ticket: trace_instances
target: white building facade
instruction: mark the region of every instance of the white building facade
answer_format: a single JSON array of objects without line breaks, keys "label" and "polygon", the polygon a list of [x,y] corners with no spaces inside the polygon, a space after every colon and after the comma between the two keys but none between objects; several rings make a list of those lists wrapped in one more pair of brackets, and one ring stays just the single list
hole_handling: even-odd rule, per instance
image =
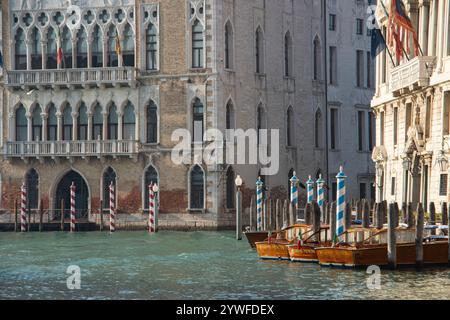
[{"label": "white building facade", "polygon": [[[415,57],[412,45],[407,57],[394,66],[386,51],[379,55],[376,62],[377,88],[372,106],[377,118],[377,145],[372,156],[377,168],[377,199],[401,202],[410,202],[414,205],[421,202],[427,210],[430,202],[434,202],[440,212],[439,203],[448,202],[448,157],[449,153],[450,61],[450,35],[449,31],[450,3],[444,0],[431,0],[429,1],[404,1],[406,10],[418,34],[419,43],[423,54]],[[387,19],[384,14],[379,15],[384,33],[386,33]],[[389,8],[389,0],[384,3]]]}]

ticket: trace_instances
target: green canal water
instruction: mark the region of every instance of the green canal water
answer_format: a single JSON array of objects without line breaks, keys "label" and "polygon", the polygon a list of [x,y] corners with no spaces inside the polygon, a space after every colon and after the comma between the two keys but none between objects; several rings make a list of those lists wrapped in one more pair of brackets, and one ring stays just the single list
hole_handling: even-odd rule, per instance
[{"label": "green canal water", "polygon": [[[419,272],[413,269],[394,271],[381,270],[381,290],[369,290],[367,286],[368,274],[363,270],[353,270],[326,268],[313,264],[303,264],[278,261],[261,261],[245,240],[237,242],[232,232],[161,232],[152,236],[144,232],[118,232],[114,234],[96,232],[71,234],[59,232],[37,233],[0,233],[0,299],[420,299],[450,299],[450,269],[436,268]],[[81,289],[72,290],[67,289],[67,268],[71,265],[79,265],[81,273]]]}]

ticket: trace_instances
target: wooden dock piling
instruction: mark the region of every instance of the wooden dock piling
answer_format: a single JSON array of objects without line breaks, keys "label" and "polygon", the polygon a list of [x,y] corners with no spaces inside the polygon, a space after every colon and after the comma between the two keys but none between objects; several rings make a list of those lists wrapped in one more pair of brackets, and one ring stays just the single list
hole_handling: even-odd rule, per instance
[{"label": "wooden dock piling", "polygon": [[31,220],[31,209],[29,204],[28,203],[27,210],[27,216],[28,214],[27,223],[27,231],[30,232],[31,224],[32,223]]},{"label": "wooden dock piling", "polygon": [[307,203],[305,207],[305,224],[310,225],[312,225],[312,223],[313,207],[311,203]]},{"label": "wooden dock piling", "polygon": [[326,224],[330,224],[330,215],[331,207],[331,203],[327,202],[326,201],[325,212],[324,223]]},{"label": "wooden dock piling", "polygon": [[330,240],[334,243],[335,243],[336,227],[336,203],[334,200],[331,205],[331,209],[329,213],[330,227]]},{"label": "wooden dock piling", "polygon": [[442,225],[447,225],[448,223],[448,209],[447,202],[442,202],[441,204],[442,220]]},{"label": "wooden dock piling", "polygon": [[39,232],[42,232],[43,220],[43,202],[41,198],[39,208]]},{"label": "wooden dock piling", "polygon": [[402,217],[401,215],[402,220],[400,220],[404,223],[407,223],[407,204],[408,203],[404,202],[402,204]]},{"label": "wooden dock piling", "polygon": [[[432,225],[436,225],[436,211],[435,204],[434,202],[430,202],[429,207],[429,219],[430,217],[429,224]],[[432,234],[430,235],[436,235],[436,230],[434,229],[432,229],[430,233]]]},{"label": "wooden dock piling", "polygon": [[410,201],[407,205],[406,216],[406,223],[408,226],[408,228],[413,228],[415,225],[415,221],[413,211],[413,207],[411,202]]},{"label": "wooden dock piling", "polygon": [[388,224],[387,245],[388,263],[390,268],[395,269],[397,264],[396,247],[396,225],[398,222],[396,210],[396,206],[393,202],[389,205],[388,216]]},{"label": "wooden dock piling", "polygon": [[365,201],[364,203],[362,219],[362,227],[365,228],[369,228],[370,226],[370,205],[369,201]]},{"label": "wooden dock piling", "polygon": [[280,230],[280,199],[277,199],[275,203],[275,228],[276,230]]},{"label": "wooden dock piling", "polygon": [[[320,231],[321,221],[321,211],[320,207],[317,202],[313,202],[313,228],[314,232],[318,232]],[[320,234],[319,234],[315,236],[315,240],[318,241],[320,241]]]},{"label": "wooden dock piling", "polygon": [[397,202],[394,202],[394,215],[395,213],[394,219],[394,223],[396,229],[399,225],[399,218],[400,214],[399,207]]},{"label": "wooden dock piling", "polygon": [[423,207],[421,203],[419,203],[418,206],[417,210],[416,231],[415,241],[416,261],[416,266],[418,267],[422,267],[423,265],[423,241],[424,219],[424,212]]},{"label": "wooden dock piling", "polygon": [[383,227],[383,206],[384,206],[383,202],[379,202],[377,206],[376,217],[375,225],[376,229],[382,229]]},{"label": "wooden dock piling", "polygon": [[293,203],[291,202],[289,202],[289,225],[294,225],[296,221],[295,216],[295,208]]},{"label": "wooden dock piling", "polygon": [[61,231],[64,231],[64,207],[65,209],[64,203],[64,199],[62,199],[61,202],[61,223],[60,221],[61,225]]},{"label": "wooden dock piling", "polygon": [[14,227],[14,231],[17,232],[18,226],[18,212],[17,203],[17,199],[14,199],[14,212],[15,218]]},{"label": "wooden dock piling", "polygon": [[356,219],[358,220],[362,220],[363,212],[363,206],[365,202],[364,200],[359,200],[357,201],[356,202]]},{"label": "wooden dock piling", "polygon": [[104,201],[100,200],[100,206],[99,210],[100,218],[100,225],[99,230],[102,231],[103,231],[103,202]]}]

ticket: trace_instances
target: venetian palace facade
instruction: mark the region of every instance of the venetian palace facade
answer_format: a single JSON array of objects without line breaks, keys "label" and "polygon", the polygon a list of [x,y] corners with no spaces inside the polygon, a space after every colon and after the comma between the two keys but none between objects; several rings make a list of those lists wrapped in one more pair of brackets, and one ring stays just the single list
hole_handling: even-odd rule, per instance
[{"label": "venetian palace facade", "polygon": [[[234,224],[234,177],[239,173],[244,181],[244,207],[248,206],[261,165],[206,164],[193,156],[190,164],[175,164],[171,158],[171,150],[178,142],[171,139],[175,129],[186,128],[191,134],[191,148],[205,148],[202,136],[206,129],[280,129],[279,174],[264,176],[268,192],[274,197],[286,197],[289,179],[294,169],[304,182],[308,175],[327,174],[326,151],[328,141],[326,137],[325,82],[325,69],[322,1],[210,0],[3,0],[1,7],[3,70],[1,104],[1,146],[3,157],[0,167],[3,210],[10,210],[24,180],[27,186],[30,208],[35,209],[41,204],[56,218],[63,198],[68,208],[68,188],[73,181],[77,188],[76,198],[78,214],[96,220],[102,200],[105,211],[109,205],[108,186],[113,182],[117,191],[118,224],[142,224],[148,204],[148,186],[152,181],[159,184],[160,226],[207,228],[225,227]],[[342,34],[353,30],[339,13],[352,13],[355,2],[345,8],[333,1],[327,1],[342,22]],[[352,116],[333,128],[342,130],[355,122],[356,114],[353,101],[350,107]],[[71,4],[81,9],[81,20],[73,19]],[[357,1],[359,15],[364,19],[365,8],[364,1]],[[60,41],[63,54],[61,63],[57,62],[57,48]],[[350,135],[350,141],[341,140],[341,146],[352,144],[356,153],[356,143]],[[276,149],[260,140],[258,149]],[[344,107],[334,103],[344,117]],[[368,105],[367,97],[363,99],[362,108]],[[120,43],[121,55],[117,55],[117,43]],[[354,69],[354,59],[350,59],[350,70]],[[335,95],[334,101],[346,99]],[[367,37],[361,42],[367,45]]]},{"label": "venetian palace facade", "polygon": [[[415,58],[413,51],[409,52],[409,61],[405,58],[397,67],[392,66],[386,51],[377,58],[377,89],[372,105],[377,117],[377,146],[374,151],[373,156],[377,169],[378,200],[385,199],[389,201],[423,203],[426,209],[432,201],[440,211],[439,202],[448,201],[448,159],[450,150],[449,119],[450,97],[450,2],[443,0],[404,1],[406,10],[418,34],[418,38],[423,54]],[[384,33],[386,32],[387,17],[380,11],[378,14]],[[389,0],[384,2],[389,9]]]}]

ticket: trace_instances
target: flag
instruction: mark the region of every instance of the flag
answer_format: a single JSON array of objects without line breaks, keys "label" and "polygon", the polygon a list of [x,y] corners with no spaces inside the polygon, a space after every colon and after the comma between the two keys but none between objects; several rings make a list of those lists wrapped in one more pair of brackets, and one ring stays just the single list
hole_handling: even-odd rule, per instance
[{"label": "flag", "polygon": [[[417,57],[419,54],[419,45],[416,31],[411,21],[407,15],[404,6],[403,1],[399,0],[391,0],[390,12],[389,17],[389,26],[388,30],[389,34],[388,39],[391,46],[395,47],[396,58],[400,61],[404,54],[404,47],[406,44],[406,52],[410,51],[409,50],[409,43],[412,36],[414,47],[414,52]],[[384,6],[382,2],[380,3]]]},{"label": "flag", "polygon": [[115,46],[115,50],[119,60],[120,59],[122,58],[122,50],[120,40],[118,33],[116,33]]},{"label": "flag", "polygon": [[371,55],[372,59],[373,59],[386,48],[386,43],[382,33],[380,29],[375,28],[371,30]]},{"label": "flag", "polygon": [[61,39],[60,29],[58,28],[57,27],[56,34],[57,54],[57,65],[60,67],[62,63],[63,59],[63,53]]}]

